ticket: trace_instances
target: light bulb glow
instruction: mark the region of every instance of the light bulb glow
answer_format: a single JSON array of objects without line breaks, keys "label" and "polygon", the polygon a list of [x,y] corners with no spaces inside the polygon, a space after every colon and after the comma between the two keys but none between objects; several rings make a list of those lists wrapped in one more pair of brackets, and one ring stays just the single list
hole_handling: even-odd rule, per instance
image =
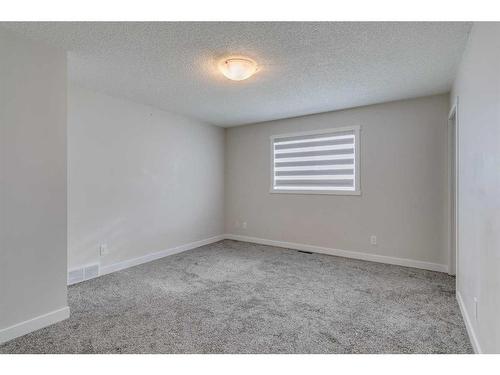
[{"label": "light bulb glow", "polygon": [[257,66],[256,62],[250,59],[246,58],[229,58],[221,61],[219,65],[219,69],[224,76],[231,80],[239,81],[247,79],[257,72]]}]

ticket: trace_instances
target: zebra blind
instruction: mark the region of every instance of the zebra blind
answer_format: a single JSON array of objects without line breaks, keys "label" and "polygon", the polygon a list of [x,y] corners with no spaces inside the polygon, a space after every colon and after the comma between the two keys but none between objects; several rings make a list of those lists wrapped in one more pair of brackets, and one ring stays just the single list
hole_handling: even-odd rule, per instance
[{"label": "zebra blind", "polygon": [[358,165],[359,155],[359,127],[349,127],[313,132],[301,133],[270,137],[273,157],[272,164],[272,192],[299,192],[341,194],[359,194],[359,170]]}]

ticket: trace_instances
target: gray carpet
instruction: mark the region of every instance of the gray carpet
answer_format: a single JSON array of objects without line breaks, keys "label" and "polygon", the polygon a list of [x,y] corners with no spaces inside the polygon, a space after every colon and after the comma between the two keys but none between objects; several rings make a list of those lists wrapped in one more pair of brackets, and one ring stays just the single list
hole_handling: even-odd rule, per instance
[{"label": "gray carpet", "polygon": [[71,317],[67,320],[9,342],[0,347],[0,353],[468,353],[472,351],[455,297],[454,278],[441,273],[317,254],[306,254],[291,250],[227,240],[78,284],[68,288]]}]

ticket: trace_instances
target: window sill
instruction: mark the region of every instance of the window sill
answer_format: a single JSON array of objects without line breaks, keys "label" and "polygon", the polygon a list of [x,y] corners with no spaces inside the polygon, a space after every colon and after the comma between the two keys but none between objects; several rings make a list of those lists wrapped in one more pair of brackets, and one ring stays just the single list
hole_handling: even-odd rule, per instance
[{"label": "window sill", "polygon": [[280,190],[270,189],[270,193],[273,194],[288,194],[315,195],[328,195],[359,196],[361,195],[361,191],[330,191],[320,190],[316,191],[298,190]]}]

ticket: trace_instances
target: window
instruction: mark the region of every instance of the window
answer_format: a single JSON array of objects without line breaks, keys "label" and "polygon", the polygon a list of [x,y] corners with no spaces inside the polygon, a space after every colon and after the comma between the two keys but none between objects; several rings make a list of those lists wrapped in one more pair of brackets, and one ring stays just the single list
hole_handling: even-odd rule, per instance
[{"label": "window", "polygon": [[359,170],[359,126],[349,127],[274,136],[271,137],[271,152],[272,158],[271,179],[272,183],[271,192],[278,193],[338,194],[353,195],[360,195]]}]

